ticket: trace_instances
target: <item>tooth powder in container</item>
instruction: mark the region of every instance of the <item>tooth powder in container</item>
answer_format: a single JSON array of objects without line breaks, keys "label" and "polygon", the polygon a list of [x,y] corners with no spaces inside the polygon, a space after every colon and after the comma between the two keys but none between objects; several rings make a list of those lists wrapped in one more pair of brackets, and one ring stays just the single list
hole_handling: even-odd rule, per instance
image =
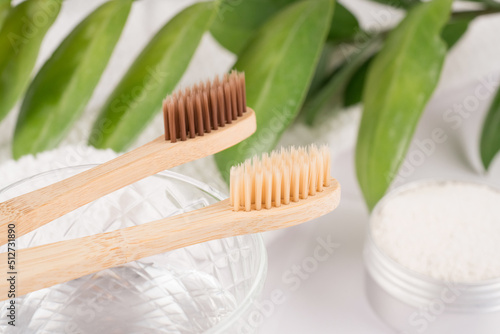
[{"label": "tooth powder in container", "polygon": [[496,334],[500,332],[500,191],[484,184],[456,181],[424,181],[410,184],[399,188],[385,196],[375,208],[372,214],[364,252],[367,296],[374,311],[389,325],[401,333],[424,333],[428,334],[463,333]]}]

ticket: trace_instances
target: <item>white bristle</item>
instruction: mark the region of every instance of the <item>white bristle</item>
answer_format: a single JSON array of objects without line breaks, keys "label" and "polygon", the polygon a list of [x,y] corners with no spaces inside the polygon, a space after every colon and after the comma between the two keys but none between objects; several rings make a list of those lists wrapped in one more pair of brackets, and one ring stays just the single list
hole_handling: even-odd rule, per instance
[{"label": "white bristle", "polygon": [[323,174],[324,186],[329,186],[330,184],[330,169],[331,159],[329,150],[328,146],[324,145],[321,148],[321,154],[324,162],[323,166],[324,166]]},{"label": "white bristle", "polygon": [[296,202],[299,200],[300,186],[300,166],[296,164],[292,165],[292,169],[291,182],[290,187],[291,185],[291,191],[290,193],[291,201]]},{"label": "white bristle", "polygon": [[264,176],[265,174],[264,183],[264,204],[266,209],[267,209],[271,208],[272,204],[272,173],[268,168],[268,166],[265,167]]},{"label": "white bristle", "polygon": [[282,194],[283,204],[286,204],[285,205],[290,203],[290,181],[289,181],[291,176],[290,171],[290,166],[288,162],[284,162],[283,164],[282,177]]},{"label": "white bristle", "polygon": [[273,207],[278,207],[307,198],[321,191],[330,184],[330,154],[327,146],[319,147],[312,145],[306,148],[302,147],[297,148],[293,147],[288,149],[282,148],[269,154],[265,153],[260,157],[254,157],[230,169],[230,203],[235,211],[242,210],[248,211],[253,210],[269,209]]},{"label": "white bristle", "polygon": [[280,207],[281,205],[281,180],[282,182],[281,175],[281,166],[274,166],[273,175],[273,194],[272,196],[276,207]]},{"label": "white bristle", "polygon": [[255,209],[259,211],[262,207],[262,197],[263,181],[263,177],[262,168],[259,161],[259,170],[256,171],[255,180]]},{"label": "white bristle", "polygon": [[239,167],[235,166],[233,166],[230,171],[230,201],[231,207],[232,205],[235,210],[238,210],[240,201],[240,193],[238,187],[237,188],[238,182],[238,172]]},{"label": "white bristle", "polygon": [[317,191],[321,192],[323,190],[324,178],[324,160],[322,155],[318,152],[317,161]]},{"label": "white bristle", "polygon": [[315,154],[311,156],[311,162],[309,166],[309,195],[313,196],[314,195],[316,194],[317,186],[316,187],[317,177],[317,158],[316,154]]}]

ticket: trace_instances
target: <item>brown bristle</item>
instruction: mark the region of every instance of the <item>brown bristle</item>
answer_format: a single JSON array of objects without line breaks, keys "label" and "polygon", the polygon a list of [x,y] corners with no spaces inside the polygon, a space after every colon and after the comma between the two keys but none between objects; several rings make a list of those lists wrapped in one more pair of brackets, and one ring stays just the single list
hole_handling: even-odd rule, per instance
[{"label": "brown bristle", "polygon": [[246,99],[244,74],[234,71],[229,74],[224,74],[221,78],[215,77],[212,82],[208,81],[199,83],[173,93],[163,101],[164,124],[165,130],[165,140],[169,140],[175,142],[180,139],[181,141],[203,135],[231,123],[246,112]]},{"label": "brown bristle", "polygon": [[225,110],[226,110],[224,95],[222,84],[221,84],[217,86],[217,102],[218,108],[219,124],[221,127],[225,127],[226,122],[230,124],[231,123],[231,119],[227,120],[226,114]]}]

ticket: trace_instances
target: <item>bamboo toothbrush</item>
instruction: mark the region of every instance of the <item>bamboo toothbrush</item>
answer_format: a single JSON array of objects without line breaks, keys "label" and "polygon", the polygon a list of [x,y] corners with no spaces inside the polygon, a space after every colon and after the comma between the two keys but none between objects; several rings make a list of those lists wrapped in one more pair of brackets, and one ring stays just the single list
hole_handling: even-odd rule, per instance
[{"label": "bamboo toothbrush", "polygon": [[[245,163],[231,169],[231,193],[230,198],[207,207],[172,217],[110,232],[21,250],[17,251],[18,271],[23,274],[18,276],[17,292],[18,296],[74,279],[105,269],[117,266],[146,257],[210,240],[283,228],[299,224],[321,216],[335,209],[340,201],[340,184],[334,179],[330,178],[330,158],[328,148],[324,147],[319,149],[313,146],[307,149],[298,149],[282,150]],[[0,298],[7,298],[8,281],[0,279]]]},{"label": "bamboo toothbrush", "polygon": [[244,73],[233,72],[220,80],[216,77],[214,81],[199,84],[168,97],[163,103],[165,134],[149,143],[102,165],[41,189],[17,197],[0,204],[0,245],[7,242],[8,224],[15,223],[16,237],[19,237],[82,206],[121,188],[164,170],[219,152],[249,137],[256,130],[256,121],[254,112],[246,106]]}]

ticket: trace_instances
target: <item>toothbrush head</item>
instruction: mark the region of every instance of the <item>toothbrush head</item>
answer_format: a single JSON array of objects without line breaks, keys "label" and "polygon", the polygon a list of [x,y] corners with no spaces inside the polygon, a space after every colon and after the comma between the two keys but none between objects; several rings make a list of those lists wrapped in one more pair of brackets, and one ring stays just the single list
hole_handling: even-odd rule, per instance
[{"label": "toothbrush head", "polygon": [[230,202],[234,211],[244,210],[246,211],[268,209],[284,205],[314,196],[317,192],[321,192],[325,187],[329,187],[331,182],[330,171],[331,158],[327,145],[319,147],[311,145],[297,148],[293,147],[287,149],[282,148],[269,154],[265,153],[260,157],[255,157],[231,168],[230,175]]},{"label": "toothbrush head", "polygon": [[229,74],[225,74],[220,80],[218,76],[211,82],[207,80],[205,83],[201,82],[192,86],[169,95],[163,102],[163,108],[165,132],[165,140],[170,140],[173,144],[178,140],[184,141],[188,139],[203,135],[233,122],[243,115],[246,111],[245,73],[233,71]]}]

